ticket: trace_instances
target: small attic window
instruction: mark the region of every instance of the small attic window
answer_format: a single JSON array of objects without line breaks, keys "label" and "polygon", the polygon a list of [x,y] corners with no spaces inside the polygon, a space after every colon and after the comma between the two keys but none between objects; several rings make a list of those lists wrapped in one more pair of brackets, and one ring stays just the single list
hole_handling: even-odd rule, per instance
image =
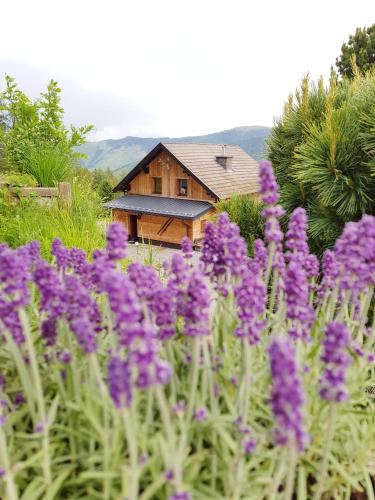
[{"label": "small attic window", "polygon": [[187,196],[188,194],[188,183],[187,179],[178,179],[178,195],[181,196]]},{"label": "small attic window", "polygon": [[154,177],[153,179],[154,187],[153,193],[156,194],[162,194],[162,178],[158,177]]}]

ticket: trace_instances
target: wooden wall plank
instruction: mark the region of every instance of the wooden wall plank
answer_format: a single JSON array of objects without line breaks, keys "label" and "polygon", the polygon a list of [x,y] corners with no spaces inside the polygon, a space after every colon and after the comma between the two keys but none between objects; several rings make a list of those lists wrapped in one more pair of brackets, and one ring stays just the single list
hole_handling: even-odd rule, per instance
[{"label": "wooden wall plank", "polygon": [[[175,198],[182,198],[178,193],[178,179],[188,179],[188,195],[183,197],[188,199],[214,201],[214,199],[203,187],[184,171],[174,158],[167,151],[162,151],[149,163],[149,172],[147,175],[142,169],[138,174],[130,183],[130,187],[129,194],[135,194],[161,196]],[[153,177],[162,177],[162,194],[153,194]]]}]

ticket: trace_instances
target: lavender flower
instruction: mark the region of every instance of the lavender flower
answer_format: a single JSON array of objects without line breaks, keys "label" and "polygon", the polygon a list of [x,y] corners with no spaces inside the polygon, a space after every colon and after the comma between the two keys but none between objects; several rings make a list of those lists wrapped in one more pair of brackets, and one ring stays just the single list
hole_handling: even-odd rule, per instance
[{"label": "lavender flower", "polygon": [[299,451],[302,452],[308,440],[308,437],[303,428],[303,416],[302,409],[305,398],[303,392],[300,379],[297,370],[297,365],[295,359],[295,351],[293,346],[287,339],[275,338],[269,348],[270,363],[272,378],[272,387],[270,403],[276,422],[277,426],[274,432],[276,444],[291,445],[294,443]]},{"label": "lavender flower", "polygon": [[327,325],[323,342],[323,352],[321,358],[325,365],[325,369],[321,383],[320,396],[327,401],[338,402],[347,401],[348,395],[345,387],[346,369],[351,363],[351,358],[347,352],[350,342],[350,336],[349,332],[344,324],[339,322],[331,322]]},{"label": "lavender flower", "polygon": [[119,223],[113,223],[108,227],[107,234],[107,250],[109,259],[114,261],[124,259],[126,256],[126,252],[128,236],[123,224]]},{"label": "lavender flower", "polygon": [[108,374],[109,392],[115,406],[119,408],[130,405],[132,400],[131,375],[131,369],[129,363],[115,356],[111,358],[108,364]]},{"label": "lavender flower", "polygon": [[267,250],[262,239],[256,239],[254,242],[254,259],[258,264],[261,269],[264,270],[266,269],[267,261]]},{"label": "lavender flower", "polygon": [[97,349],[96,337],[94,329],[92,323],[86,318],[77,318],[70,322],[70,327],[76,337],[78,343],[84,352],[88,354],[95,352]]},{"label": "lavender flower", "polygon": [[65,286],[65,292],[66,314],[70,327],[76,337],[77,341],[82,349],[88,354],[97,351],[96,337],[95,333],[101,331],[101,315],[97,304],[83,284],[73,275],[69,275],[64,278]]},{"label": "lavender flower", "polygon": [[131,383],[134,383],[138,388],[143,389],[155,384],[163,384],[167,383],[171,375],[171,369],[168,363],[162,361],[159,357],[159,346],[153,326],[148,322],[144,318],[134,285],[130,281],[124,274],[112,271],[107,274],[105,281],[107,291],[110,305],[115,318],[115,329],[119,336],[119,341],[120,345],[127,347],[128,357],[127,361],[133,373]]},{"label": "lavender flower", "polygon": [[285,275],[285,286],[287,310],[286,318],[292,321],[292,327],[289,331],[289,334],[294,338],[300,338],[306,341],[309,340],[309,331],[312,325],[314,317],[314,313],[313,308],[308,304],[309,290],[306,274],[299,260],[296,261],[292,260],[288,266]]},{"label": "lavender flower", "polygon": [[272,164],[268,161],[264,160],[259,163],[259,170],[260,192],[261,196],[264,203],[269,205],[276,204],[279,199],[279,187],[276,181],[273,171]]},{"label": "lavender flower", "polygon": [[106,273],[103,281],[108,297],[111,309],[114,315],[115,321],[115,330],[119,337],[119,344],[129,347],[135,338],[144,336],[142,323],[143,317],[142,312],[135,288],[127,276],[121,273],[112,271]]},{"label": "lavender flower", "polygon": [[225,297],[228,292],[227,287],[227,283],[231,276],[235,277],[241,275],[243,269],[247,264],[247,249],[245,240],[239,234],[238,226],[230,223],[229,216],[224,212],[219,215],[216,228],[210,221],[205,226],[204,236],[202,244],[202,251],[200,260],[203,271],[211,280],[214,284],[216,289],[221,291]]},{"label": "lavender flower", "polygon": [[171,495],[170,495],[168,500],[192,500],[192,495],[189,493],[185,491],[178,491],[180,492],[176,492]]},{"label": "lavender flower", "polygon": [[322,278],[318,290],[317,296],[319,303],[321,303],[326,293],[331,290],[336,286],[336,281],[338,277],[339,273],[338,266],[336,260],[335,254],[332,250],[327,250],[323,253],[322,264]]},{"label": "lavender flower", "polygon": [[57,320],[55,317],[51,317],[47,319],[42,321],[41,326],[41,335],[44,340],[46,344],[46,345],[51,346],[55,345],[57,336]]},{"label": "lavender flower", "polygon": [[297,207],[292,213],[289,220],[288,229],[286,233],[286,240],[285,245],[289,252],[296,257],[300,258],[302,262],[302,260],[308,255],[309,251],[307,241],[307,218],[306,211],[301,207]]},{"label": "lavender flower", "polygon": [[245,454],[248,455],[253,454],[256,449],[256,443],[257,445],[255,438],[250,438],[246,440],[245,440],[243,445],[244,451]]},{"label": "lavender flower", "polygon": [[155,269],[153,267],[149,266],[139,263],[133,263],[129,265],[127,270],[130,281],[134,284],[135,288],[137,294],[139,299],[147,304],[152,301],[154,293],[159,289],[161,285],[160,280]]},{"label": "lavender flower", "polygon": [[56,238],[52,241],[51,250],[51,254],[55,257],[58,271],[65,272],[70,266],[70,253],[69,249],[64,246],[60,238]]},{"label": "lavender flower", "polygon": [[209,335],[210,331],[209,320],[209,291],[203,276],[199,271],[194,271],[190,277],[187,289],[186,298],[182,311],[185,322],[184,334],[191,337]]},{"label": "lavender flower", "polygon": [[183,255],[185,259],[191,259],[191,258],[193,255],[193,248],[192,241],[186,236],[182,238],[181,243],[181,248]]},{"label": "lavender flower", "polygon": [[195,415],[195,420],[198,422],[202,422],[206,420],[208,415],[207,413],[207,409],[205,408],[200,408],[196,410]]},{"label": "lavender flower", "polygon": [[375,284],[375,216],[364,215],[360,221],[347,223],[342,234],[334,246],[334,251],[339,273],[340,288],[344,291],[349,291],[353,297],[357,297],[360,292],[365,290],[367,286]]},{"label": "lavender flower", "polygon": [[14,251],[5,245],[0,248],[0,318],[4,325],[10,333],[15,343],[22,344],[25,339],[22,327],[18,313],[19,309],[24,307],[28,304],[30,299],[28,287],[28,281],[30,278],[28,267],[30,262],[28,255],[23,252]]},{"label": "lavender flower", "polygon": [[165,288],[161,286],[153,293],[152,301],[149,306],[150,310],[154,313],[155,318],[155,322],[158,328],[157,336],[161,341],[172,337],[175,333],[176,313],[175,295],[169,287]]},{"label": "lavender flower", "polygon": [[47,312],[52,320],[61,316],[65,311],[65,305],[63,288],[58,275],[51,265],[44,261],[37,262],[33,275],[34,281],[38,288],[40,293],[40,307],[41,311]]},{"label": "lavender flower", "polygon": [[240,322],[235,331],[235,336],[247,338],[248,342],[252,345],[257,344],[260,339],[260,333],[265,325],[265,321],[258,318],[265,312],[267,298],[265,285],[260,277],[260,267],[253,266],[253,270],[248,270],[243,274],[241,282],[233,288],[237,307],[238,315]]}]

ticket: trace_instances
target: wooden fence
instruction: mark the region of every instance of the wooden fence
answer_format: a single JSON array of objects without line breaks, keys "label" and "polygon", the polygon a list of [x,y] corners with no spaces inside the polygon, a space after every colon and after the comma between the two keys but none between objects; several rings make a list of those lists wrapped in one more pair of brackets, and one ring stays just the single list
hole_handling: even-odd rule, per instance
[{"label": "wooden fence", "polygon": [[20,197],[27,197],[34,196],[40,199],[42,203],[57,200],[60,206],[65,207],[70,206],[72,197],[71,184],[67,182],[62,182],[57,184],[57,187],[13,187],[6,183],[0,181],[0,188],[7,189],[10,196],[16,200]]}]

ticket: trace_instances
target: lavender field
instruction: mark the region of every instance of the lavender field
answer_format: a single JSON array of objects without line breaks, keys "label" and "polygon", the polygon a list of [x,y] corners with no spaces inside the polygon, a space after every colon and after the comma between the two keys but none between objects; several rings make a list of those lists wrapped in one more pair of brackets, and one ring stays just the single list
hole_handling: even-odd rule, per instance
[{"label": "lavender field", "polygon": [[375,386],[375,320],[373,295],[375,280],[375,217],[365,215],[357,222],[349,222],[332,250],[326,250],[320,263],[307,246],[307,217],[303,208],[294,209],[284,236],[279,224],[284,212],[279,203],[278,189],[270,162],[260,162],[260,184],[264,205],[265,241],[256,240],[254,258],[248,257],[246,243],[224,212],[215,223],[207,222],[199,263],[192,265],[192,243],[185,238],[181,248],[161,270],[127,260],[127,236],[122,226],[115,223],[108,228],[106,249],[95,250],[89,258],[80,248],[65,248],[58,238],[52,243],[51,262],[41,259],[37,240],[15,249],[0,244],[0,327],[1,337],[0,496],[9,500],[66,498],[203,500],[210,499],[374,499],[375,457],[375,402],[371,393]]}]

